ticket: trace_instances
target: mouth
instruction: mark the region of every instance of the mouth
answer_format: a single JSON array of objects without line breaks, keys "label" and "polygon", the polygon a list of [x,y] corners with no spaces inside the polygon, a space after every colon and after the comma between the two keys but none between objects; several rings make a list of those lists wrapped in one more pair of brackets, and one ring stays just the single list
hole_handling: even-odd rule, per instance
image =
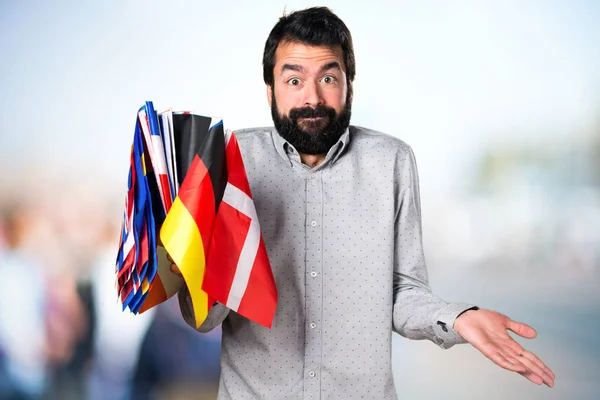
[{"label": "mouth", "polygon": [[324,117],[302,117],[298,119],[309,121],[315,121],[320,120],[326,118]]}]

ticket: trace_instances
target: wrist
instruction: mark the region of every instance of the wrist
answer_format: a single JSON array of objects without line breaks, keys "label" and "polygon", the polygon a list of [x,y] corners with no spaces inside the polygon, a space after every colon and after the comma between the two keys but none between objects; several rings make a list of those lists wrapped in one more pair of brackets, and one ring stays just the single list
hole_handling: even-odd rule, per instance
[{"label": "wrist", "polygon": [[464,316],[475,311],[479,310],[480,308],[476,306],[474,306],[461,312],[456,318],[453,325],[453,329],[458,333],[460,328],[459,329],[460,322],[464,320]]}]

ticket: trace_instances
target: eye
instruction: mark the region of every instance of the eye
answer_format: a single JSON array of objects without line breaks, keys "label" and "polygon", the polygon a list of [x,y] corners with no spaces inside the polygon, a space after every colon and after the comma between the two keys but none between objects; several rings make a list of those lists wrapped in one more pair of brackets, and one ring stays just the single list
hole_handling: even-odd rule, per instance
[{"label": "eye", "polygon": [[300,84],[300,79],[296,78],[292,78],[288,80],[288,84],[293,85],[291,86],[296,86]]},{"label": "eye", "polygon": [[335,77],[330,75],[327,75],[322,78],[322,82],[323,82],[327,84],[335,83],[336,82],[336,78]]}]

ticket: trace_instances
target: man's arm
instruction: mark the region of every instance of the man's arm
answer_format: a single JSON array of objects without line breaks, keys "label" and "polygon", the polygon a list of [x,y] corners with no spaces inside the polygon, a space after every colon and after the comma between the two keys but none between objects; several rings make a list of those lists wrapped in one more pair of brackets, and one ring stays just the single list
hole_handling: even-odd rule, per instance
[{"label": "man's arm", "polygon": [[467,342],[453,329],[455,319],[466,310],[475,308],[474,304],[458,303],[448,303],[433,294],[428,283],[428,275],[423,251],[419,185],[416,162],[412,149],[406,145],[404,154],[399,154],[397,162],[399,179],[395,223],[395,238],[396,248],[395,253],[393,289],[394,293],[393,324],[394,331],[410,339],[429,339],[446,350],[456,344]]},{"label": "man's arm", "polygon": [[415,159],[412,151],[408,146],[404,160],[400,161],[401,171],[396,221],[396,255],[393,286],[394,294],[393,329],[404,336],[413,339],[430,339],[443,348],[448,348],[455,344],[468,342],[493,362],[501,367],[518,373],[536,384],[554,385],[555,375],[536,355],[526,350],[508,334],[509,330],[525,338],[533,338],[537,335],[533,328],[492,310],[481,310],[469,304],[459,303],[447,303],[432,294],[429,286],[422,245],[422,237],[418,177]]},{"label": "man's arm", "polygon": [[209,332],[223,322],[228,315],[230,310],[225,306],[217,302],[212,306],[204,322],[196,329],[196,325],[193,307],[190,294],[186,284],[178,291],[178,297],[181,313],[186,323],[199,332],[204,333]]},{"label": "man's arm", "polygon": [[[196,325],[193,305],[189,291],[185,283],[178,292],[178,296],[180,311],[185,322],[190,326],[199,332],[204,333],[209,332],[223,322],[228,315],[230,310],[220,303],[215,303],[210,309],[204,322],[197,329]],[[173,260],[169,254],[165,252],[166,257],[170,263],[170,271],[182,279],[182,274],[178,266],[173,261]],[[159,232],[157,236],[160,246],[162,246]],[[156,231],[160,232],[160,226]]]}]

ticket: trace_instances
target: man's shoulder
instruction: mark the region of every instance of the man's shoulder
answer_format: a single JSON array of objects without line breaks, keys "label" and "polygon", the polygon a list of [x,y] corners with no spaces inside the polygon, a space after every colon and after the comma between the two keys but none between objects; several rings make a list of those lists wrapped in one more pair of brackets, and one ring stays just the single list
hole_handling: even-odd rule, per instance
[{"label": "man's shoulder", "polygon": [[258,139],[266,137],[271,137],[273,129],[273,127],[270,127],[257,127],[237,129],[232,131],[235,135],[237,139],[246,140]]},{"label": "man's shoulder", "polygon": [[403,153],[412,152],[411,146],[403,140],[395,136],[379,131],[360,126],[350,125],[351,142],[352,141],[358,144],[363,144],[369,146],[374,146],[388,149]]}]

